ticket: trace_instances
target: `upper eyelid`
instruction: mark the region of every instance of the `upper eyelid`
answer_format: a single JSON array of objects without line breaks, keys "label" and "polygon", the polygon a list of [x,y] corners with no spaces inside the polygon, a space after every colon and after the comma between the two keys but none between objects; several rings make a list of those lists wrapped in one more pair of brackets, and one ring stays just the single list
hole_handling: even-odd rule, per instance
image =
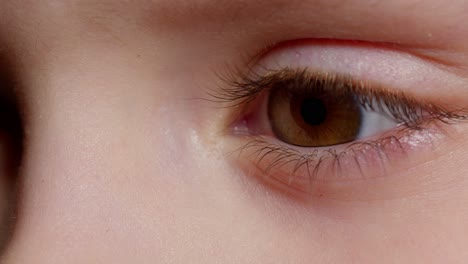
[{"label": "upper eyelid", "polygon": [[276,52],[282,50],[282,49],[293,48],[303,45],[330,46],[355,48],[364,48],[370,50],[378,50],[391,53],[396,53],[424,61],[439,69],[450,73],[462,78],[467,78],[468,68],[466,64],[467,59],[458,52],[451,50],[432,48],[420,46],[408,45],[397,43],[361,41],[362,40],[352,40],[342,39],[338,40],[332,39],[296,39],[296,40],[280,42],[266,48],[258,54],[260,55],[255,58],[259,61],[261,57],[265,57],[267,54]]},{"label": "upper eyelid", "polygon": [[[356,44],[348,45],[344,43],[325,43],[309,41],[276,46],[264,51],[242,66],[229,67],[222,72],[217,72],[225,86],[243,82],[247,78],[252,79],[272,70],[288,67],[306,67],[312,70],[348,75],[352,76],[356,79],[375,83],[392,89],[399,90],[411,95],[440,102],[440,99],[461,107],[468,106],[464,99],[468,93],[468,78],[461,77],[441,66],[439,67],[425,59],[395,50],[385,49],[373,46],[361,46]],[[333,61],[333,57],[340,58]]]}]

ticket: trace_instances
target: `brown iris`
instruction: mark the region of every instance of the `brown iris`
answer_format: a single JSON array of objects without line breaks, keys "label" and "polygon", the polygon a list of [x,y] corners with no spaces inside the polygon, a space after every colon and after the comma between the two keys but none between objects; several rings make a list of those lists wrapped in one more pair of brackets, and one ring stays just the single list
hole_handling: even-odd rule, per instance
[{"label": "brown iris", "polygon": [[359,103],[351,93],[336,93],[336,89],[332,89],[333,93],[316,83],[314,87],[308,87],[305,89],[292,89],[286,86],[281,86],[273,87],[269,96],[268,103],[268,115],[273,132],[279,139],[289,144],[306,147],[319,147],[335,145],[350,142],[356,139],[360,131],[362,115]]}]

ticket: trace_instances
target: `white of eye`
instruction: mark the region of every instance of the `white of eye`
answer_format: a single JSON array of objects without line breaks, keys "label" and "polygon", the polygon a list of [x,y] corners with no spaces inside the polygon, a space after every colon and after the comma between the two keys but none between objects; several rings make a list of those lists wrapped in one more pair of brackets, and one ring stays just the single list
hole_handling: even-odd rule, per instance
[{"label": "white of eye", "polygon": [[383,109],[383,112],[379,112],[370,110],[362,109],[362,121],[360,131],[358,135],[357,139],[360,139],[373,136],[391,129],[396,127],[400,124],[391,118],[388,112]]}]

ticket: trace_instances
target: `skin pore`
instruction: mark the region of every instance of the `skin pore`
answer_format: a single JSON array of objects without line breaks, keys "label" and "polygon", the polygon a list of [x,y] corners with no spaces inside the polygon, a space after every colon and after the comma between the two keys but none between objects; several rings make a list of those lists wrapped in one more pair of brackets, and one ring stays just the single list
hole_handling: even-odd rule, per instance
[{"label": "skin pore", "polygon": [[[207,91],[217,91],[229,85],[219,77],[232,75],[231,70],[255,67],[257,59],[273,67],[279,64],[334,68],[407,92],[415,97],[431,100],[445,107],[468,108],[468,28],[464,25],[468,17],[468,3],[461,0],[400,0],[392,1],[356,0],[148,0],[125,1],[105,0],[2,0],[0,4],[0,57],[2,88],[14,90],[22,117],[24,136],[20,170],[6,171],[8,179],[15,178],[15,183],[5,180],[0,190],[7,200],[14,202],[14,210],[0,208],[5,219],[15,219],[8,228],[1,263],[391,263],[466,263],[468,259],[468,180],[468,123],[442,124],[443,135],[419,148],[396,160],[383,178],[374,171],[369,179],[351,181],[317,182],[311,195],[302,199],[253,174],[253,165],[230,154],[247,143],[226,129],[240,111],[207,100]],[[10,148],[1,146],[2,165]],[[301,60],[309,56],[315,60]]]}]

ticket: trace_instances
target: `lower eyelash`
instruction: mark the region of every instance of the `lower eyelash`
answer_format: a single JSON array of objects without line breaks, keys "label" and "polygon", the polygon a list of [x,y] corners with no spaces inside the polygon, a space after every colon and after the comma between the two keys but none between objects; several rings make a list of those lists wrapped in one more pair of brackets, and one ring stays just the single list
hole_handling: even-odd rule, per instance
[{"label": "lower eyelash", "polygon": [[254,167],[252,174],[259,174],[262,179],[274,185],[304,193],[311,193],[316,183],[320,182],[353,181],[374,178],[385,177],[394,160],[408,157],[407,153],[416,145],[424,144],[431,147],[438,129],[415,129],[407,127],[402,127],[397,130],[389,131],[392,135],[382,137],[373,141],[358,142],[347,145],[340,150],[333,148],[323,148],[310,150],[304,153],[292,147],[270,143],[268,139],[260,136],[249,137],[249,142],[235,151],[240,159],[246,162],[245,166]]}]

